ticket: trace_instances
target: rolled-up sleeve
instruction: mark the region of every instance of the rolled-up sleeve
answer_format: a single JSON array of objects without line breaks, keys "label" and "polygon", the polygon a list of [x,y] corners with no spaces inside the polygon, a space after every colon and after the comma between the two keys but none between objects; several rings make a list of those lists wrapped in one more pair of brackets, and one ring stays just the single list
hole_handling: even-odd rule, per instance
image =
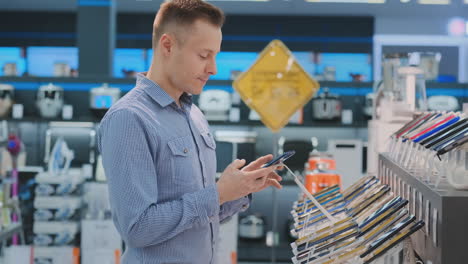
[{"label": "rolled-up sleeve", "polygon": [[103,165],[108,182],[111,207],[115,224],[121,236],[128,246],[136,248],[160,244],[170,239],[197,224],[206,224],[216,218],[212,217],[220,214],[219,197],[215,184],[196,192],[184,194],[179,199],[162,203],[157,200],[158,192],[155,160],[153,156],[155,145],[159,141],[150,134],[139,116],[128,109],[122,109],[105,117],[100,126],[99,133],[99,148],[102,155]]}]

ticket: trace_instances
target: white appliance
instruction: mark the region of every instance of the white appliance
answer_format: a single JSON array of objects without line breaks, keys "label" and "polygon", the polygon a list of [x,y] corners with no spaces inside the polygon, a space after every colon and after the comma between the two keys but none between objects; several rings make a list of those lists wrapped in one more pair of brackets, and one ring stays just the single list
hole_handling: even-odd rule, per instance
[{"label": "white appliance", "polygon": [[102,86],[93,88],[90,91],[90,108],[93,113],[99,117],[103,117],[109,108],[119,100],[121,96],[121,92],[119,88],[111,87],[105,82]]},{"label": "white appliance", "polygon": [[424,73],[422,69],[412,66],[405,66],[409,64],[408,54],[390,54],[384,56],[383,64],[383,80],[376,85],[373,112],[373,117],[368,124],[369,133],[367,159],[367,172],[371,175],[378,175],[378,154],[387,150],[389,139],[391,135],[405,124],[412,120],[414,114],[419,111],[423,111],[427,110],[427,103]]},{"label": "white appliance", "polygon": [[70,77],[71,75],[71,68],[69,64],[65,62],[56,62],[54,65],[54,77]]},{"label": "white appliance", "polygon": [[84,199],[88,209],[84,219],[81,222],[81,248],[82,264],[116,264],[120,263],[120,258],[122,251],[122,240],[111,218],[108,188],[107,183],[103,183],[87,182],[84,187]]},{"label": "white appliance", "polygon": [[14,88],[12,85],[4,84],[0,84],[0,117],[4,118],[5,117],[10,113],[13,103],[14,92]]},{"label": "white appliance", "polygon": [[458,101],[454,96],[436,95],[437,96],[432,96],[428,98],[428,109],[432,111],[456,111],[460,108]]},{"label": "white appliance", "polygon": [[39,111],[40,115],[44,118],[55,118],[61,113],[64,102],[64,90],[59,86],[54,85],[50,82],[48,85],[44,85],[40,86],[37,94],[37,98],[36,105]]},{"label": "white appliance", "polygon": [[237,235],[238,231],[238,214],[234,214],[230,219],[222,223],[221,222],[218,240],[218,247],[216,253],[217,263],[230,264],[237,264],[237,245],[238,239]]},{"label": "white appliance", "polygon": [[208,90],[201,93],[199,100],[199,105],[200,109],[204,112],[206,119],[212,121],[227,121],[229,118],[229,110],[231,107],[231,96],[229,92],[222,90],[215,89],[211,90]]},{"label": "white appliance", "polygon": [[339,175],[341,175],[342,183],[342,188],[345,189],[350,186],[363,176],[363,142],[360,140],[328,140],[328,151],[334,158],[336,162],[336,170]]},{"label": "white appliance", "polygon": [[53,148],[51,152],[50,158],[48,162],[48,173],[51,175],[62,175],[67,174],[68,170],[70,167],[71,162],[74,158],[74,151],[69,148],[65,140],[60,136],[55,143]]},{"label": "white appliance", "polygon": [[3,72],[4,76],[17,76],[18,74],[17,67],[16,63],[12,62],[8,63],[5,63],[3,67]]}]

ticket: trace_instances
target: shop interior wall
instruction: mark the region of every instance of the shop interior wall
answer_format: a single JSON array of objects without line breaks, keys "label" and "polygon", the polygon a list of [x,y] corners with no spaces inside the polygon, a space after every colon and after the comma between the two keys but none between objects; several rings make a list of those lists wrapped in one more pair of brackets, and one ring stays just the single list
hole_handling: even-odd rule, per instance
[{"label": "shop interior wall", "polygon": [[[232,6],[227,3],[221,3],[234,13],[242,13],[227,20],[224,35],[238,36],[237,28],[251,29],[251,32],[242,32],[243,35],[285,36],[292,34],[301,36],[301,32],[312,32],[321,36],[342,36],[370,37],[374,34],[414,34],[418,32],[426,34],[447,34],[439,23],[434,15],[429,18],[411,11],[415,7],[405,10],[395,17],[388,16],[388,14],[398,14],[390,7],[398,5],[391,3],[388,11],[380,11],[378,6],[367,7],[351,5],[334,6],[326,5],[313,10],[302,1],[274,1],[274,8],[259,8]],[[76,41],[75,26],[76,16],[66,1],[56,1],[41,2],[38,8],[56,9],[57,13],[41,12],[0,12],[0,46],[21,45],[74,46]],[[275,253],[265,245],[265,241],[240,241],[239,246],[239,259],[271,260],[272,253],[276,259],[287,260],[290,256],[286,227],[287,213],[290,209],[290,203],[296,199],[298,190],[292,185],[287,185],[283,191],[276,193],[272,190],[255,195],[250,213],[260,213],[267,217],[267,230],[272,229],[273,215],[273,200],[277,199],[278,211],[283,213],[277,219],[277,229],[280,235],[281,245],[275,249]],[[119,13],[118,22],[117,47],[134,47],[149,48],[151,44],[149,34],[154,14]],[[326,150],[327,139],[367,139],[367,129],[362,125],[349,127],[311,125],[304,127],[287,127],[278,134],[291,138],[307,139],[313,136],[319,137],[319,150]],[[35,165],[42,164],[44,146],[43,141],[48,124],[47,120],[32,119],[22,122],[11,121],[18,124],[27,149],[31,150],[28,156],[28,163]],[[292,42],[286,43],[293,49],[327,51],[372,52],[372,45],[369,41],[361,44],[349,43],[309,42],[300,44]],[[273,152],[274,139],[279,135],[274,135],[267,129],[257,125],[229,125],[217,124],[212,126],[212,130],[251,130],[262,136],[257,139],[256,152],[260,155]],[[257,18],[245,15],[254,12],[308,14],[351,14],[361,16],[356,18],[324,17],[317,20],[303,20],[299,17],[294,19],[295,23],[277,23],[284,20],[283,16],[271,17],[271,21],[263,29],[261,23],[255,23]],[[261,50],[268,41],[239,42],[234,39],[223,43],[223,50]],[[83,108],[77,107],[76,111],[86,117],[88,94],[82,91],[77,97],[75,93],[68,95],[83,103]],[[142,3],[125,6],[131,1],[118,1],[124,12],[137,12],[136,8],[149,9]],[[14,3],[32,7],[40,1],[8,1],[8,6]],[[34,90],[19,92],[28,100],[34,100]],[[368,21],[363,24],[357,23],[355,28],[350,21],[359,21]],[[334,23],[338,26],[335,34],[331,29]],[[159,5],[158,1],[152,1],[153,7]],[[442,7],[436,15],[447,9]],[[446,21],[448,16],[438,20]],[[364,100],[361,94],[358,100]],[[267,27],[273,23],[274,27]],[[90,121],[89,117],[83,120]]]}]

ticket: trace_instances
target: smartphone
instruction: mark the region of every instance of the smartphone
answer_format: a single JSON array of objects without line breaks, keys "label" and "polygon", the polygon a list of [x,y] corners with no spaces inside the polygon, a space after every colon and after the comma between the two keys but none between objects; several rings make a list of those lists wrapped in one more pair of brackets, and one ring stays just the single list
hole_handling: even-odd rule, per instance
[{"label": "smartphone", "polygon": [[393,237],[410,224],[414,222],[416,218],[415,216],[411,215],[406,218],[400,222],[390,230],[373,242],[368,246],[366,251],[362,254],[359,256],[362,258],[366,257],[368,255],[383,244],[383,243],[387,241]]},{"label": "smartphone", "polygon": [[295,151],[288,151],[283,154],[282,155],[275,158],[269,162],[263,165],[262,168],[270,167],[270,166],[279,164],[283,163],[283,162],[291,157],[295,154]]},{"label": "smartphone", "polygon": [[463,135],[459,135],[458,137],[454,138],[453,142],[449,142],[451,143],[445,145],[441,148],[438,150],[437,155],[442,155],[458,147],[467,143],[468,143],[468,132]]},{"label": "smartphone", "polygon": [[364,264],[369,264],[371,263],[378,258],[386,253],[386,252],[394,247],[405,239],[410,236],[417,231],[422,228],[425,224],[423,221],[419,221],[414,224],[410,227],[407,227],[402,230],[403,231],[390,240],[385,243],[382,248],[375,250],[374,254],[370,257],[364,260]]},{"label": "smartphone", "polygon": [[464,118],[466,119],[462,119],[455,123],[436,133],[425,139],[420,142],[420,144],[424,146],[431,142],[431,141],[435,140],[440,137],[453,130],[463,126],[463,125],[467,124],[468,119]]},{"label": "smartphone", "polygon": [[447,127],[449,127],[460,120],[460,116],[456,116],[445,123],[422,135],[414,139],[414,142],[417,143],[434,134],[446,128]]},{"label": "smartphone", "polygon": [[454,142],[458,140],[462,137],[466,136],[468,133],[468,127],[461,132],[457,134],[455,134],[445,140],[438,143],[433,147],[430,148],[434,150],[434,151],[438,151],[441,149],[446,147]]},{"label": "smartphone", "polygon": [[431,148],[431,149],[435,146],[436,146],[444,142],[448,142],[448,139],[455,137],[464,131],[466,131],[468,128],[468,123],[466,123],[461,126],[456,127],[456,128],[441,135],[437,138],[434,139],[430,142],[423,146],[426,148]]}]

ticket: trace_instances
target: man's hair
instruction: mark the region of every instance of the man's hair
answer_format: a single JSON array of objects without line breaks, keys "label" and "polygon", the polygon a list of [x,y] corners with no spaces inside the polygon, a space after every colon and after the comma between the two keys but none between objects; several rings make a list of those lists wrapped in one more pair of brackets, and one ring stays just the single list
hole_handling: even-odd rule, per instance
[{"label": "man's hair", "polygon": [[[225,20],[225,16],[222,10],[217,7],[202,0],[167,0],[162,3],[155,19],[153,30],[153,49],[155,49],[162,35],[168,32],[168,25],[174,25],[178,28],[184,28],[188,27],[200,19],[220,28],[223,26]],[[180,41],[180,36],[176,36],[177,40]]]}]

